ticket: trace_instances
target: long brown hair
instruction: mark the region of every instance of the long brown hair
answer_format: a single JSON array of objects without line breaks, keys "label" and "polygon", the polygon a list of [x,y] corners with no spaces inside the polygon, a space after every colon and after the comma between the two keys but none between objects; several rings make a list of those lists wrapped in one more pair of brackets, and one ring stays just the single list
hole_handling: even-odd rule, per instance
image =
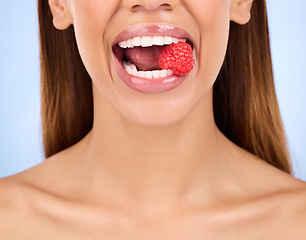
[{"label": "long brown hair", "polygon": [[[242,26],[231,22],[227,53],[222,67],[214,85],[213,96],[214,114],[216,123],[219,129],[233,142],[272,165],[286,172],[291,173],[291,169],[284,130],[277,101],[274,84],[269,39],[268,24],[265,0],[255,0],[251,11],[252,17],[248,24]],[[48,157],[72,145],[82,139],[92,128],[93,120],[93,101],[91,80],[83,64],[78,52],[73,28],[71,25],[67,30],[59,31],[54,28],[48,1],[38,0],[40,36],[41,70],[41,109],[45,156]]]}]

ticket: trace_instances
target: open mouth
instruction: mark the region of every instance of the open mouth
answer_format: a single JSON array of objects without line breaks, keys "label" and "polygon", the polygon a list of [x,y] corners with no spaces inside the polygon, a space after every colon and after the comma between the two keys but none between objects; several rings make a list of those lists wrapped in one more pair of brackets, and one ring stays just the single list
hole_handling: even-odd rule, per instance
[{"label": "open mouth", "polygon": [[149,79],[157,79],[167,77],[172,75],[174,73],[170,70],[164,70],[160,67],[158,63],[158,59],[160,54],[164,49],[164,48],[173,43],[184,42],[188,43],[193,49],[193,43],[188,39],[181,39],[169,36],[138,36],[133,38],[132,38],[125,41],[121,41],[115,44],[112,48],[113,52],[115,56],[122,65],[126,72],[130,75],[137,77]]}]

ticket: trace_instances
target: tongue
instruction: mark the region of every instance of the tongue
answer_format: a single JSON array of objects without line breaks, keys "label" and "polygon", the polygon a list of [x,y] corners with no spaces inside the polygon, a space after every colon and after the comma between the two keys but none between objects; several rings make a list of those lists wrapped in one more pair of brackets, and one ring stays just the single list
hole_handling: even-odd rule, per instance
[{"label": "tongue", "polygon": [[153,46],[151,47],[139,47],[129,48],[125,50],[125,57],[137,67],[140,71],[161,70],[161,69],[158,64],[158,59],[160,54],[166,46]]}]

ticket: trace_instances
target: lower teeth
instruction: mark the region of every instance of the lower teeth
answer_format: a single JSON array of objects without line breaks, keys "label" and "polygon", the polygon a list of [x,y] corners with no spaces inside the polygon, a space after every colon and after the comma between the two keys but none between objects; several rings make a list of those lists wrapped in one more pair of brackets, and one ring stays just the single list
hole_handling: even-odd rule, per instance
[{"label": "lower teeth", "polygon": [[170,70],[162,70],[144,71],[138,71],[136,66],[133,63],[129,62],[128,63],[124,61],[123,60],[123,64],[124,68],[128,74],[138,77],[150,79],[156,79],[165,77],[173,75],[173,72]]}]

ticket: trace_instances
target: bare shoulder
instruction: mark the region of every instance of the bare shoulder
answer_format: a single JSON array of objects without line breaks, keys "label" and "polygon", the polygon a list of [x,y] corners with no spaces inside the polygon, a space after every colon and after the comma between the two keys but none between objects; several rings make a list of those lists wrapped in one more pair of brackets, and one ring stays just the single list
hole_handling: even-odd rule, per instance
[{"label": "bare shoulder", "polygon": [[[245,151],[239,151],[239,155],[235,155],[234,161],[236,165],[233,169],[235,176],[239,176],[239,191],[237,203],[237,208],[233,206],[233,211],[238,212],[239,220],[239,224],[252,228],[256,228],[258,233],[260,229],[263,233],[273,232],[274,236],[277,234],[278,238],[272,237],[268,239],[284,239],[282,236],[288,236],[285,239],[306,239],[306,183],[283,171],[269,164],[263,160]],[[245,220],[246,215],[249,221],[240,222],[241,218]]]},{"label": "bare shoulder", "polygon": [[262,189],[267,189],[267,193],[263,195],[269,204],[273,205],[273,201],[275,206],[279,203],[281,207],[280,212],[284,214],[289,218],[294,219],[299,222],[305,224],[305,234],[306,232],[306,183],[303,181],[296,178],[292,175],[285,172],[262,161],[258,164],[263,166],[260,166],[256,170],[254,174],[257,173],[257,181],[261,183]]},{"label": "bare shoulder", "polygon": [[47,218],[52,215],[47,213],[52,212],[55,208],[57,203],[59,202],[57,196],[51,191],[50,191],[41,184],[44,180],[43,176],[45,175],[48,180],[47,185],[52,186],[50,178],[48,175],[48,168],[43,165],[45,164],[40,164],[30,169],[8,177],[0,179],[0,239],[31,239],[33,233],[38,232],[43,226],[47,226],[45,223]]},{"label": "bare shoulder", "polygon": [[54,219],[63,212],[63,205],[59,198],[52,193],[42,188],[38,185],[32,184],[28,182],[27,173],[0,179],[0,239],[40,239],[36,236],[41,236],[49,231],[54,230]]},{"label": "bare shoulder", "polygon": [[[22,237],[25,233],[25,224],[27,221],[27,219],[31,219],[31,209],[28,201],[27,200],[27,196],[29,196],[29,193],[25,187],[15,182],[10,180],[10,178],[0,179],[0,230],[1,228],[0,235],[0,239],[5,236],[6,238],[10,237],[10,239],[17,239],[17,237]],[[18,231],[16,231],[17,225],[18,227]]]},{"label": "bare shoulder", "polygon": [[306,183],[300,181],[296,179],[292,179],[292,187],[285,190],[281,191],[273,197],[267,202],[273,206],[274,204],[278,209],[278,218],[275,222],[282,226],[282,229],[278,230],[281,232],[287,232],[288,236],[290,236],[290,239],[306,239]]},{"label": "bare shoulder", "polygon": [[258,213],[262,212],[263,218],[259,217],[258,219],[267,226],[273,227],[280,235],[285,234],[288,238],[285,239],[306,239],[306,183],[274,167],[267,166],[262,168],[261,172],[258,168],[258,183],[260,181],[259,177],[262,176],[262,183],[260,185],[264,194],[260,195],[258,199],[254,201]]},{"label": "bare shoulder", "polygon": [[290,217],[292,221],[294,221],[297,223],[302,223],[305,234],[306,234],[306,183],[298,180],[294,178],[295,185],[288,189],[288,191],[281,192],[279,198],[283,198],[283,203],[285,207],[286,205],[288,217]]}]

